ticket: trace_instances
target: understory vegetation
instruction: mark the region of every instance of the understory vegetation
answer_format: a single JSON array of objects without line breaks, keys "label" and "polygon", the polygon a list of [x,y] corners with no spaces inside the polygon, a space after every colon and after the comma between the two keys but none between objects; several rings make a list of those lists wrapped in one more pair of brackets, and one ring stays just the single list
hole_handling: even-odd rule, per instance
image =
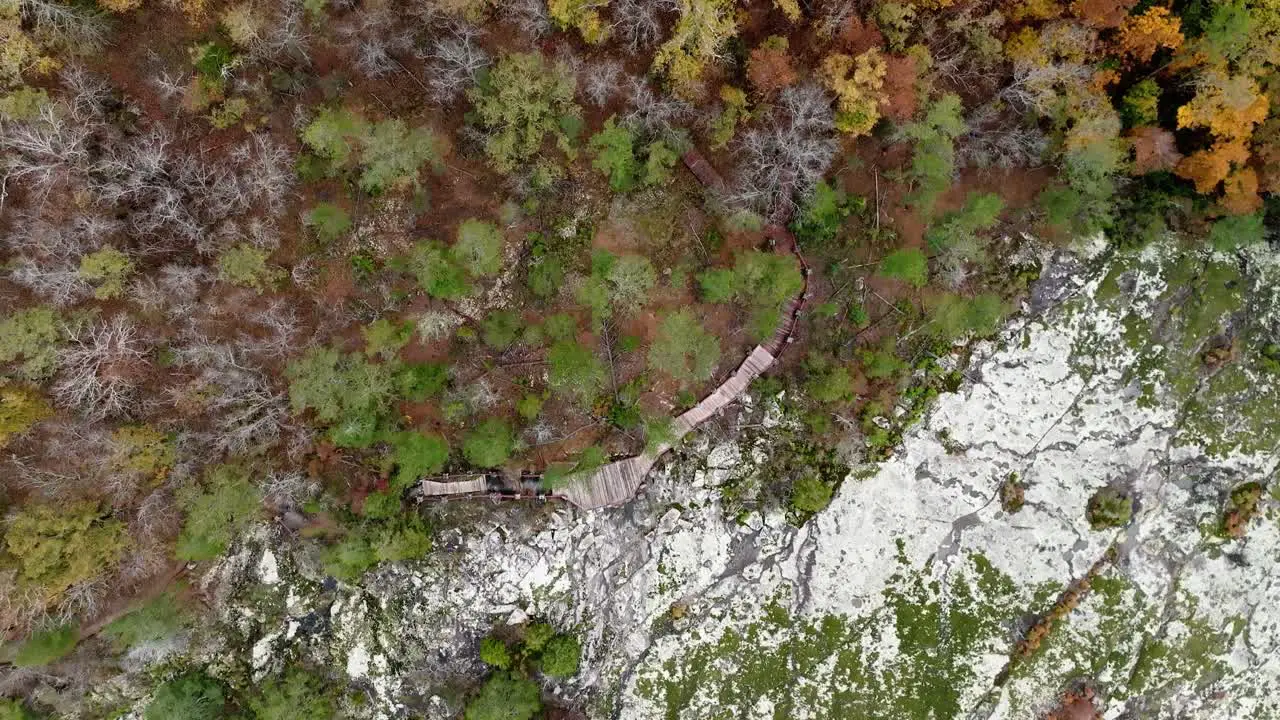
[{"label": "understory vegetation", "polygon": [[[6,695],[40,700],[0,707],[14,717],[109,717],[120,708],[78,709],[132,648],[159,648],[192,626],[202,590],[170,584],[234,551],[253,527],[269,522],[336,581],[359,585],[379,564],[411,562],[438,551],[438,529],[423,511],[422,478],[479,474],[492,491],[564,490],[607,463],[678,442],[672,420],[715,391],[759,345],[778,357],[752,393],[777,400],[796,423],[765,468],[774,482],[722,489],[732,512],[782,509],[799,525],[827,506],[855,463],[887,459],[935,396],[961,386],[970,341],[993,338],[1024,302],[1047,251],[1102,232],[1118,262],[1163,242],[1182,253],[1165,306],[1178,308],[1157,351],[1164,381],[1179,392],[1247,387],[1255,373],[1280,373],[1275,330],[1245,324],[1254,253],[1273,253],[1280,216],[1280,5],[1272,1],[832,0],[820,3],[713,0],[420,0],[353,3],[327,0],[14,0],[0,3],[0,619]],[[251,684],[245,667],[167,667],[144,717],[336,718],[360,695],[320,670],[293,665]],[[578,673],[578,640],[539,623],[504,629],[480,647],[492,671],[466,702],[467,719],[532,717],[552,701],[539,681]],[[1125,527],[1142,500],[1107,488],[1083,510],[1096,529]],[[1241,538],[1262,490],[1232,493],[1219,531]],[[1187,406],[1186,426],[1215,430],[1222,422],[1207,403]],[[1010,476],[1000,499],[1011,514],[1023,505],[1023,486]],[[1265,413],[1239,413],[1250,428],[1272,422]]]}]

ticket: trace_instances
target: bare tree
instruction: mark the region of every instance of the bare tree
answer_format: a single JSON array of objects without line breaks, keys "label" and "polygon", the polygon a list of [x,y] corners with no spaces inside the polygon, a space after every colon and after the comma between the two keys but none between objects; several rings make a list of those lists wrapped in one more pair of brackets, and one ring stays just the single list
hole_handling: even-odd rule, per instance
[{"label": "bare tree", "polygon": [[108,321],[82,328],[68,327],[70,341],[59,357],[61,372],[52,389],[53,395],[61,405],[77,409],[87,420],[99,420],[109,417],[127,417],[134,411],[137,401],[137,387],[144,374],[147,363],[146,346],[136,326],[122,313]]},{"label": "bare tree", "polygon": [[509,0],[500,4],[502,15],[510,20],[525,33],[536,38],[550,33],[554,29],[547,11],[547,6],[545,0]]},{"label": "bare tree", "polygon": [[619,89],[619,81],[622,74],[622,65],[615,60],[607,60],[597,63],[591,63],[586,65],[583,70],[584,79],[582,83],[586,97],[597,107],[604,107]]},{"label": "bare tree", "polygon": [[812,83],[783,89],[776,106],[761,125],[745,132],[736,151],[739,161],[732,199],[763,212],[773,212],[800,197],[806,197],[824,176],[838,150],[830,98],[822,89]]},{"label": "bare tree", "polygon": [[78,265],[68,260],[56,261],[46,260],[41,262],[26,256],[12,260],[9,272],[10,278],[18,284],[26,287],[53,305],[63,307],[73,304],[87,295],[90,288],[78,271]]},{"label": "bare tree", "polygon": [[613,0],[609,5],[613,33],[631,53],[647,50],[657,44],[662,37],[662,13],[675,11],[679,4],[673,0]]},{"label": "bare tree", "polygon": [[437,37],[432,43],[429,50],[421,55],[431,62],[431,71],[427,82],[431,89],[432,99],[437,102],[444,103],[454,100],[467,88],[472,85],[478,72],[490,64],[490,58],[477,41],[484,31],[466,23],[451,23],[447,34]]},{"label": "bare tree", "polygon": [[651,136],[668,137],[679,133],[682,122],[693,115],[693,109],[689,104],[670,95],[655,92],[643,78],[630,77],[629,82],[629,102],[632,109],[623,117],[623,123],[634,130]]}]

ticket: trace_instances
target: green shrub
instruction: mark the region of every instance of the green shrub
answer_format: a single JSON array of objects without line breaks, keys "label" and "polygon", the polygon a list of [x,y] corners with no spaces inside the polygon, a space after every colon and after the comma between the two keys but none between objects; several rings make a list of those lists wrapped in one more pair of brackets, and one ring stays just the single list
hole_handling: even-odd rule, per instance
[{"label": "green shrub", "polygon": [[256,486],[250,481],[248,471],[237,465],[223,464],[206,471],[204,483],[180,487],[176,497],[179,507],[185,512],[185,519],[176,544],[176,555],[180,560],[197,561],[211,559],[224,553],[234,538],[256,519],[261,509],[261,496]]},{"label": "green shrub", "polygon": [[[0,720],[37,720],[37,716],[25,707],[21,699],[0,699]],[[0,102],[0,117],[3,117],[3,104]]]},{"label": "green shrub", "polygon": [[217,258],[218,274],[220,280],[261,292],[269,289],[285,277],[283,270],[269,265],[267,261],[270,255],[268,251],[249,244],[242,243],[222,252]]},{"label": "green shrub", "polygon": [[548,623],[539,621],[529,624],[525,629],[523,635],[523,652],[528,655],[535,655],[541,651],[555,634],[554,628]]},{"label": "green shrub", "polygon": [[854,397],[853,380],[846,366],[825,357],[814,357],[809,360],[806,367],[806,392],[815,400],[825,403],[839,403],[851,401]]},{"label": "green shrub", "polygon": [[968,197],[965,206],[960,210],[946,214],[941,221],[930,227],[924,235],[931,249],[941,251],[972,243],[977,232],[991,228],[997,221],[1004,204],[999,195],[992,193],[971,193]]},{"label": "green shrub", "polygon": [[448,384],[448,369],[445,365],[437,363],[410,363],[404,365],[396,372],[395,381],[400,397],[411,402],[422,402],[440,393]]},{"label": "green shrub", "polygon": [[720,358],[719,340],[704,328],[692,311],[686,309],[672,313],[663,319],[659,327],[657,337],[649,349],[649,364],[683,383],[698,382],[709,380]]},{"label": "green shrub", "polygon": [[550,298],[557,294],[564,282],[565,270],[561,261],[554,257],[544,256],[535,259],[528,267],[527,276],[527,284],[536,297],[545,299]]},{"label": "green shrub", "polygon": [[497,350],[504,350],[512,345],[520,334],[523,323],[522,319],[518,313],[510,310],[496,310],[489,313],[482,323],[482,334],[485,344]]},{"label": "green shrub", "polygon": [[95,298],[102,300],[118,297],[123,293],[125,283],[136,268],[133,261],[125,254],[110,246],[106,246],[98,251],[81,257],[78,273],[80,277],[96,286],[94,293]]},{"label": "green shrub", "polygon": [[736,276],[733,270],[725,268],[717,268],[698,274],[698,282],[702,297],[706,302],[721,303],[732,301],[737,294],[736,283]]},{"label": "green shrub", "polygon": [[507,461],[514,447],[514,438],[510,427],[503,419],[491,418],[484,421],[465,435],[463,445],[463,455],[473,466],[484,468],[497,468]]},{"label": "green shrub", "polygon": [[351,228],[351,219],[347,212],[339,206],[331,203],[319,203],[304,215],[303,224],[313,230],[321,241],[325,243],[330,243],[344,236]]},{"label": "green shrub", "polygon": [[36,631],[18,648],[13,660],[13,665],[17,667],[38,667],[48,665],[68,655],[75,647],[79,639],[79,629],[74,625],[68,624],[45,630]]},{"label": "green shrub", "polygon": [[579,640],[574,635],[558,634],[548,640],[539,655],[539,666],[542,672],[550,677],[563,678],[572,677],[578,673],[580,664],[581,648]]},{"label": "green shrub", "polygon": [[55,598],[75,584],[95,577],[114,568],[121,560],[131,541],[124,524],[105,515],[96,503],[86,501],[54,505],[27,503],[8,523],[4,538],[9,555],[17,562],[18,578],[23,586],[39,589],[46,598]]},{"label": "green shrub", "polygon": [[439,243],[432,241],[424,241],[415,245],[408,256],[407,265],[409,272],[413,274],[423,290],[434,299],[456,300],[467,295],[472,291],[465,268],[455,261],[450,251]]},{"label": "green shrub", "polygon": [[999,296],[989,293],[980,294],[971,299],[949,293],[945,293],[929,300],[926,305],[930,318],[929,333],[941,339],[953,341],[971,333],[980,337],[992,335],[998,330],[1005,314],[1006,306]]},{"label": "green shrub", "polygon": [[451,251],[454,259],[474,276],[479,277],[496,275],[502,269],[503,253],[503,236],[501,230],[493,223],[472,218],[463,221],[458,228],[456,242]]},{"label": "green shrub", "polygon": [[547,135],[553,136],[562,151],[572,155],[571,139],[562,120],[578,118],[580,110],[574,102],[576,83],[572,70],[561,62],[550,66],[539,53],[513,53],[501,57],[492,68],[467,95],[474,105],[474,120],[485,135],[484,150],[498,172],[509,173],[538,154]]},{"label": "green shrub", "polygon": [[449,446],[443,437],[433,434],[408,431],[396,434],[393,443],[393,461],[397,469],[392,481],[392,489],[401,490],[406,489],[422,477],[439,474],[444,467],[449,455]]},{"label": "green shrub", "polygon": [[0,322],[0,365],[17,362],[14,375],[22,379],[36,381],[47,379],[56,371],[58,350],[64,340],[60,317],[56,311],[44,306],[17,311]]},{"label": "green shrub", "polygon": [[791,228],[799,242],[818,248],[828,245],[838,234],[845,220],[855,209],[866,204],[861,198],[851,199],[842,189],[834,188],[824,181],[818,184],[799,215],[792,224]]},{"label": "green shrub", "polygon": [[[1266,231],[1262,212],[1245,215],[1228,215],[1214,222],[1208,236],[1210,245],[1216,250],[1222,252],[1229,252],[1239,248],[1264,242]],[[0,339],[4,331],[0,328]]]},{"label": "green shrub", "polygon": [[385,523],[377,529],[374,541],[374,551],[378,562],[399,562],[423,557],[429,553],[433,546],[430,529],[419,516],[413,515],[406,517],[401,517],[392,522]]},{"label": "green shrub", "polygon": [[226,709],[227,692],[223,682],[201,672],[190,672],[167,681],[158,687],[143,715],[144,720],[215,720],[227,716]]},{"label": "green shrub", "polygon": [[799,478],[793,483],[790,503],[792,508],[799,512],[810,513],[816,513],[826,508],[832,499],[833,491],[830,486],[815,476],[807,475]]},{"label": "green shrub", "polygon": [[883,277],[902,281],[916,288],[920,288],[927,284],[928,278],[927,258],[919,249],[903,249],[894,251],[882,259],[879,266],[879,272]]},{"label": "green shrub", "polygon": [[[369,536],[359,532],[349,534],[325,550],[322,560],[326,574],[347,582],[355,582],[366,572],[377,564],[377,555]],[[400,499],[396,498],[397,505]]]},{"label": "green shrub", "polygon": [[248,698],[247,704],[257,720],[333,720],[337,715],[334,699],[334,691],[316,672],[293,667],[280,674],[266,678],[258,683],[258,693]]},{"label": "green shrub", "polygon": [[887,338],[880,349],[861,351],[860,356],[864,373],[869,379],[882,379],[890,377],[906,368],[906,364],[899,360],[895,352],[892,338]]},{"label": "green shrub", "polygon": [[656,448],[673,443],[676,439],[674,420],[668,416],[646,417],[644,422],[646,445],[646,452],[653,452]]},{"label": "green shrub", "polygon": [[578,328],[577,319],[572,315],[565,313],[558,313],[547,317],[542,324],[545,334],[554,341],[572,340],[576,337]]},{"label": "green shrub", "polygon": [[606,372],[603,364],[592,351],[572,339],[566,339],[555,342],[548,351],[548,384],[558,392],[571,395],[584,405],[590,405],[603,386],[606,379]]},{"label": "green shrub", "polygon": [[1086,515],[1091,526],[1094,530],[1101,530],[1122,527],[1128,524],[1131,518],[1133,507],[1133,499],[1126,494],[1114,488],[1107,487],[1099,490],[1091,497],[1088,503]]},{"label": "green shrub", "polygon": [[500,670],[509,670],[512,666],[513,658],[507,644],[498,638],[487,636],[480,641],[479,656],[483,663]]},{"label": "green shrub", "polygon": [[103,628],[101,635],[110,640],[121,651],[141,644],[160,640],[172,636],[186,625],[186,615],[172,594],[165,593],[149,601],[140,607],[115,620]]},{"label": "green shrub", "polygon": [[537,685],[529,680],[517,677],[507,672],[496,672],[488,679],[478,695],[469,702],[464,713],[465,720],[532,720],[542,709],[541,694]]},{"label": "green shrub", "polygon": [[624,192],[632,189],[636,185],[640,170],[639,163],[635,155],[635,135],[630,129],[615,124],[615,118],[610,116],[601,131],[590,138],[589,148],[596,155],[591,164],[608,178],[610,186],[615,192]]},{"label": "green shrub", "polygon": [[521,418],[528,422],[533,422],[540,414],[545,400],[540,396],[532,394],[525,394],[516,404],[516,409]]}]

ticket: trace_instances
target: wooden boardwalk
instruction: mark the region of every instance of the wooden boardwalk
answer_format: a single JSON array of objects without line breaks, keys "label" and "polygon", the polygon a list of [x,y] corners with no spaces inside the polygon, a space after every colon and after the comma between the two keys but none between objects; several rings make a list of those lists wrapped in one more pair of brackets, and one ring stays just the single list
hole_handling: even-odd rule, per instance
[{"label": "wooden boardwalk", "polygon": [[[565,500],[580,508],[591,509],[621,505],[635,497],[657,460],[702,423],[713,417],[745,392],[753,380],[767,370],[790,341],[807,297],[809,272],[792,234],[784,228],[785,213],[774,218],[765,231],[776,253],[794,255],[801,265],[804,281],[800,293],[783,307],[781,324],[771,338],[751,351],[731,376],[693,407],[673,420],[673,440],[641,454],[609,463],[553,492],[551,496]],[[426,479],[421,482],[423,496],[474,496],[487,490],[487,475],[476,475]],[[714,190],[722,190],[725,182],[699,152],[695,149],[684,153],[683,160],[690,171],[705,185]]]}]

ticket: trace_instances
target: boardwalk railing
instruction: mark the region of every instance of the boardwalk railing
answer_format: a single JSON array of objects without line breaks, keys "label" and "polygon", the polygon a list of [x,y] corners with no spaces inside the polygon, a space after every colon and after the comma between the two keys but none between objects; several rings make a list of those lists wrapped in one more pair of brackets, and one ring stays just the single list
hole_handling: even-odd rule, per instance
[{"label": "boardwalk railing", "polygon": [[[774,217],[764,232],[773,244],[775,252],[794,255],[801,264],[803,281],[801,292],[785,305],[779,327],[770,339],[754,348],[730,377],[693,407],[674,419],[672,441],[638,455],[609,463],[551,493],[552,497],[563,499],[583,509],[592,509],[620,505],[634,497],[658,459],[677,444],[685,436],[739,397],[753,380],[768,369],[792,338],[807,296],[809,270],[798,250],[795,239],[783,225],[787,219],[784,213]],[[488,475],[450,476],[422,480],[422,494],[429,497],[448,496],[473,496],[488,490]],[[684,163],[703,184],[717,191],[724,189],[724,180],[695,148],[683,154]]]}]

